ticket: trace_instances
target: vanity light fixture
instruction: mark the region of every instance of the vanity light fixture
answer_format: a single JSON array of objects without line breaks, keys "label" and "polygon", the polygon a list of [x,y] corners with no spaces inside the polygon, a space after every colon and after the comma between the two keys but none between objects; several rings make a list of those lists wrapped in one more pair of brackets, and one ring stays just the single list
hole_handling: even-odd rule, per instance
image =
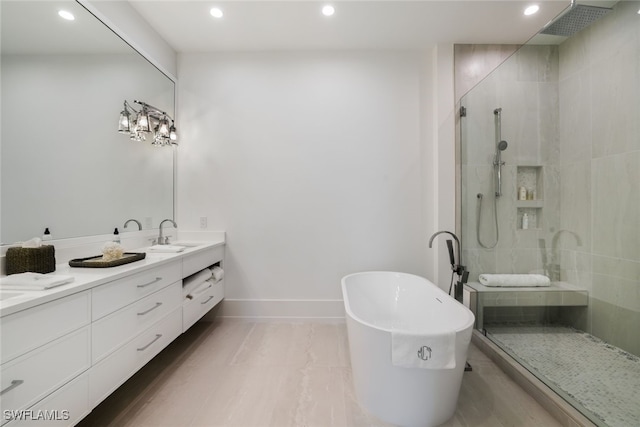
[{"label": "vanity light fixture", "polygon": [[165,112],[144,102],[134,100],[134,103],[141,105],[140,110],[135,110],[125,99],[123,111],[120,114],[118,132],[129,134],[131,140],[138,141],[142,141],[146,140],[146,134],[153,132],[152,146],[160,146],[177,145],[177,131],[173,119]]}]

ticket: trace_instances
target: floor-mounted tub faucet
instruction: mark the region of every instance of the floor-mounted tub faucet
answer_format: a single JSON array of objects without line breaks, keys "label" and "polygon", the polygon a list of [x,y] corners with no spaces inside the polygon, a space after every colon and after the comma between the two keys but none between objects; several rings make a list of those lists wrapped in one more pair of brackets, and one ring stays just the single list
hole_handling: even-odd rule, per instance
[{"label": "floor-mounted tub faucet", "polygon": [[463,285],[467,282],[469,273],[466,268],[462,263],[460,246],[460,242],[458,238],[454,233],[445,230],[436,232],[432,235],[429,241],[429,248],[432,248],[432,243],[436,236],[445,233],[451,235],[456,242],[457,250],[457,263],[454,254],[452,240],[446,239],[452,271],[451,283],[449,290],[449,294],[451,294],[451,289],[453,286],[453,282],[454,274],[458,274],[459,278],[454,289],[454,298],[460,302],[463,300]]},{"label": "floor-mounted tub faucet", "polygon": [[176,222],[171,219],[165,219],[160,223],[159,228],[159,234],[157,244],[161,245],[165,245],[169,244],[169,240],[168,236],[166,237],[163,236],[163,226],[165,222],[171,222],[175,229],[177,226]]},{"label": "floor-mounted tub faucet", "polygon": [[460,275],[464,272],[465,268],[462,264],[461,251],[460,246],[460,242],[457,236],[453,233],[449,231],[444,230],[436,232],[432,235],[429,241],[429,248],[432,248],[432,244],[434,239],[439,235],[445,233],[451,235],[456,242],[457,254],[457,258],[458,262],[456,264],[451,240],[447,239],[447,244],[449,252],[450,262],[453,270],[456,274]]}]

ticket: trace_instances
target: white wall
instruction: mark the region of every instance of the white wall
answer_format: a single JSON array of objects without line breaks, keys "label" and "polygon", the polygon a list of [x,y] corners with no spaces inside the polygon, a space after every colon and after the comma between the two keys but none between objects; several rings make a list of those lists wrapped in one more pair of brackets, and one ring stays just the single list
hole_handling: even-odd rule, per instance
[{"label": "white wall", "polygon": [[[426,169],[437,166],[433,160],[432,110],[435,106],[433,52],[335,52],[280,53],[182,54],[178,60],[181,143],[178,153],[178,222],[181,229],[200,229],[200,217],[207,217],[209,230],[226,230],[228,242],[226,255],[227,287],[226,315],[277,315],[340,316],[341,304],[340,278],[345,274],[365,270],[393,270],[434,276],[427,241],[435,226],[433,172]],[[454,182],[449,193],[453,202]]]}]

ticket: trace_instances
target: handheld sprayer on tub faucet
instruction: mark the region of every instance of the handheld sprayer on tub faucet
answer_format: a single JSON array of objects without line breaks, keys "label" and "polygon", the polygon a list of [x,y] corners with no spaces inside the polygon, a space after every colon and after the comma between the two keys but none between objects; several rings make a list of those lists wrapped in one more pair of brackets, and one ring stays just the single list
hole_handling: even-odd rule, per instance
[{"label": "handheld sprayer on tub faucet", "polygon": [[445,233],[451,235],[456,242],[457,250],[457,258],[458,262],[456,264],[452,241],[451,239],[446,239],[452,271],[451,281],[449,289],[449,296],[451,293],[451,288],[453,287],[454,279],[454,274],[459,276],[454,289],[454,298],[461,303],[463,302],[463,287],[465,283],[467,283],[469,274],[462,262],[460,246],[460,241],[456,235],[449,231],[444,230],[436,232],[432,235],[429,241],[429,248],[432,248],[433,239],[439,235]]}]

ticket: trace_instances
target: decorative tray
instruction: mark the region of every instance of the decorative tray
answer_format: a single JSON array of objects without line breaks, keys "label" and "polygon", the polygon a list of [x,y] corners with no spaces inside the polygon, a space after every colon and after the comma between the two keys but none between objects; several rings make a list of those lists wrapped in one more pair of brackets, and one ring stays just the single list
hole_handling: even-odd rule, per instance
[{"label": "decorative tray", "polygon": [[144,259],[146,257],[146,253],[124,252],[122,258],[110,261],[103,261],[101,255],[84,258],[73,259],[68,262],[71,267],[100,268],[105,268],[118,266],[130,263]]}]

